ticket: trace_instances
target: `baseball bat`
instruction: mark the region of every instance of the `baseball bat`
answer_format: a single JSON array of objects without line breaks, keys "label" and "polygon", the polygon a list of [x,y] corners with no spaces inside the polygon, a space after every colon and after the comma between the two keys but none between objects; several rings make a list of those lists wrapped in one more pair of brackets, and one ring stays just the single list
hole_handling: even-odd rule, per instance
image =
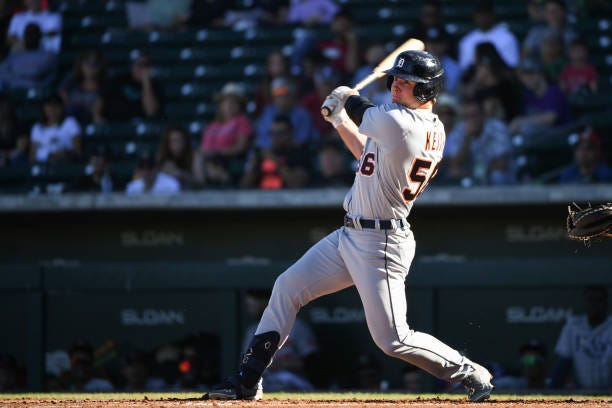
[{"label": "baseball bat", "polygon": [[[409,50],[424,50],[424,44],[421,40],[414,38],[410,38],[399,46],[392,52],[388,55],[375,67],[371,73],[355,85],[354,89],[359,91],[377,79],[385,75],[384,71],[393,67],[394,62],[396,58],[401,52]],[[322,116],[328,116],[335,109],[335,105],[330,103],[329,101],[325,101],[321,109]]]}]

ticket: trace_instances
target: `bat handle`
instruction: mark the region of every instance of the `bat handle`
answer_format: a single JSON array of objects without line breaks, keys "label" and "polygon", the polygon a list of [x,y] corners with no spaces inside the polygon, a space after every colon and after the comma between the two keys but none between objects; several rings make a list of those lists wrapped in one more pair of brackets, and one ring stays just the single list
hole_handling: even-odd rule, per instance
[{"label": "bat handle", "polygon": [[334,110],[336,108],[336,104],[326,99],[321,107],[321,114],[326,117],[330,115]]}]

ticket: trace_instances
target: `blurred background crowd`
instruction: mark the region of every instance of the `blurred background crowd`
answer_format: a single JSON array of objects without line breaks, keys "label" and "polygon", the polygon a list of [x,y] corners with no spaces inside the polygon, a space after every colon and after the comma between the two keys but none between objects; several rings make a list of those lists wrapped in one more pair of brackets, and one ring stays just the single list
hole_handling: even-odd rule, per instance
[{"label": "blurred background crowd", "polygon": [[[355,164],[332,127],[318,113],[322,100],[336,85],[357,83],[394,48],[409,37],[419,37],[442,62],[446,72],[446,85],[435,106],[447,129],[446,155],[434,183],[459,186],[611,182],[610,151],[612,68],[612,6],[609,0],[550,0],[453,2],[440,0],[370,2],[359,0],[183,0],[179,1],[57,0],[0,0],[0,192],[9,193],[111,192],[173,194],[189,190],[241,188],[248,189],[274,189],[351,186]],[[361,91],[375,103],[388,103],[390,98],[384,78]]]}]

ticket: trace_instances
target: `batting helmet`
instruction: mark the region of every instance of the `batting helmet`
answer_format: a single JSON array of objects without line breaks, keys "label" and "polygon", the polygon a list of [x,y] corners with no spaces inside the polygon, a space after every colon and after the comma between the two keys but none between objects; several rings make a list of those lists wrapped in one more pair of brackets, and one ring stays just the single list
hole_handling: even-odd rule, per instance
[{"label": "batting helmet", "polygon": [[409,50],[401,53],[397,56],[393,67],[385,71],[388,76],[387,85],[390,90],[394,75],[406,80],[416,82],[413,92],[416,99],[421,102],[426,102],[436,97],[440,90],[443,84],[444,74],[444,70],[439,60],[434,56],[428,52],[415,50]]}]

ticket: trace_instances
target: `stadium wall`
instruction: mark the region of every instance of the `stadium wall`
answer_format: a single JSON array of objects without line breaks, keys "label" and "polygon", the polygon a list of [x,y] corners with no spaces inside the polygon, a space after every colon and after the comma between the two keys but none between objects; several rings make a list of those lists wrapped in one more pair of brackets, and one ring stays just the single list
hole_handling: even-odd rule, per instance
[{"label": "stadium wall", "polygon": [[[0,196],[0,221],[5,228],[0,240],[0,319],[4,333],[0,339],[0,350],[13,354],[28,371],[28,387],[33,390],[43,389],[45,353],[68,348],[73,338],[86,338],[98,348],[108,344],[149,350],[195,331],[210,333],[220,340],[221,375],[229,374],[236,367],[243,329],[248,323],[242,301],[247,288],[271,288],[274,278],[314,243],[340,225],[343,213],[340,205],[345,191],[335,190],[269,192],[203,192],[170,197],[127,197],[123,195],[71,195],[36,197]],[[588,284],[612,285],[612,248],[609,240],[587,246],[567,239],[565,229],[566,204],[577,199],[594,203],[612,200],[612,190],[609,186],[565,188],[532,186],[523,188],[475,189],[435,188],[425,194],[414,209],[410,219],[417,241],[417,254],[407,281],[408,319],[414,329],[432,333],[475,359],[511,366],[517,362],[519,345],[536,337],[547,345],[551,360],[554,343],[567,316],[582,312],[581,291]],[[382,362],[386,378],[398,379],[403,365],[384,356],[371,342],[357,294],[352,288],[307,304],[300,314],[314,328],[329,366],[354,369],[356,357],[368,352]]]}]

